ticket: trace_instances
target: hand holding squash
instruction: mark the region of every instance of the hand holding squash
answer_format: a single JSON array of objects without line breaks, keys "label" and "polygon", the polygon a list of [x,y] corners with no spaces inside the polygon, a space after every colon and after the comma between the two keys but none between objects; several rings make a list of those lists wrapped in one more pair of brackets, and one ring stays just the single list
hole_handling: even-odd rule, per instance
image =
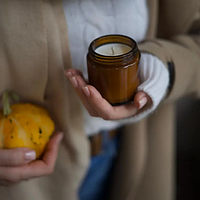
[{"label": "hand holding squash", "polygon": [[[3,96],[3,109],[0,113],[0,185],[11,185],[25,180],[50,174],[53,172],[58,150],[59,144],[62,138],[62,133],[56,133],[50,138],[54,131],[55,127],[54,123],[45,109],[35,105],[27,103],[21,103],[13,104],[10,108],[9,101],[9,96],[16,98],[16,94],[9,92],[5,92]],[[34,160],[37,158],[41,157],[42,153],[43,155],[41,160]]]}]

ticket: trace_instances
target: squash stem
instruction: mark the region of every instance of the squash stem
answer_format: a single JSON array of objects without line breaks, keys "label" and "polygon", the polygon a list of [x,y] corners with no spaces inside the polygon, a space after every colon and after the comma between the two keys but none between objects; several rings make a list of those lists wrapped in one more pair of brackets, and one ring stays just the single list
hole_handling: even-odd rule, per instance
[{"label": "squash stem", "polygon": [[10,97],[15,101],[19,101],[20,97],[19,99],[19,95],[14,92],[10,91],[5,91],[3,94],[2,100],[3,102],[3,112],[4,116],[6,116],[10,114],[11,114],[12,110],[10,106]]},{"label": "squash stem", "polygon": [[4,116],[5,116],[9,115],[12,111],[10,107],[9,96],[9,91],[5,91],[3,94],[2,101],[3,99],[3,112]]}]

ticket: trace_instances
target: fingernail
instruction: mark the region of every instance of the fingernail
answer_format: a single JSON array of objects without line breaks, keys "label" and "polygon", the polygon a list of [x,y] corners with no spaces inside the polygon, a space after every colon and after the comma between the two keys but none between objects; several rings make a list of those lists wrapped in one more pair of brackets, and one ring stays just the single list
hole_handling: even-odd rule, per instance
[{"label": "fingernail", "polygon": [[66,74],[68,78],[72,77],[72,73],[70,72],[66,72]]},{"label": "fingernail", "polygon": [[89,96],[90,94],[90,92],[87,86],[82,88],[84,89],[83,90],[86,96]]},{"label": "fingernail", "polygon": [[34,151],[29,151],[31,152],[26,152],[25,155],[25,159],[29,161],[31,161],[36,159],[36,152]]},{"label": "fingernail", "polygon": [[140,100],[139,101],[139,108],[140,110],[143,106],[144,108],[144,106],[147,102],[147,99],[148,98],[144,97]]},{"label": "fingernail", "polygon": [[78,85],[76,78],[77,77],[71,77],[70,80],[73,86],[76,88]]},{"label": "fingernail", "polygon": [[58,140],[59,144],[62,140],[64,135],[62,131],[61,133],[60,131]]},{"label": "fingernail", "polygon": [[64,135],[62,134],[64,133],[61,132],[57,133],[58,135],[56,142],[56,145],[59,145],[62,140]]}]

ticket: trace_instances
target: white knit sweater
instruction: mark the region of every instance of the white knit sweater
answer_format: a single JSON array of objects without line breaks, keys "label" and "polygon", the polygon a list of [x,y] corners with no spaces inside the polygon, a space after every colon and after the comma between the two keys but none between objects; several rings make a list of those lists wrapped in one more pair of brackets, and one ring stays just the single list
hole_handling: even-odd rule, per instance
[{"label": "white knit sweater", "polygon": [[[146,0],[73,0],[63,0],[65,15],[68,27],[69,42],[69,46],[71,54],[73,67],[81,70],[87,79],[86,55],[88,50],[88,47],[92,40],[100,36],[108,34],[121,34],[129,36],[138,42],[143,40],[145,37],[148,25],[148,9]],[[87,135],[95,134],[101,130],[108,129],[112,129],[127,123],[135,122],[145,117],[150,113],[153,112],[165,95],[169,80],[169,75],[167,70],[163,63],[159,59],[152,55],[142,53],[141,60],[139,65],[140,69],[139,74],[141,80],[141,84],[138,89],[138,91],[144,91],[153,99],[153,105],[150,109],[128,119],[124,119],[115,121],[106,121],[100,118],[91,117],[83,107],[85,123],[85,131]]]}]

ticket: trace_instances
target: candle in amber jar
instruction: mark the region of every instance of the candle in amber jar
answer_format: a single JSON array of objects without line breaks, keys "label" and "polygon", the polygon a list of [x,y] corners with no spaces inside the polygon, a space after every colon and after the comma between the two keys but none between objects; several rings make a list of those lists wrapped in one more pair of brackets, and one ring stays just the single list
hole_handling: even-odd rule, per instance
[{"label": "candle in amber jar", "polygon": [[89,51],[87,55],[87,62],[88,70],[89,84],[93,85],[101,94],[107,101],[113,105],[119,105],[127,103],[133,100],[136,91],[139,84],[138,73],[138,65],[140,58],[140,53],[137,46],[136,42],[132,39],[128,37],[121,35],[109,35],[98,38],[91,43],[89,47]]},{"label": "candle in amber jar", "polygon": [[128,53],[130,51],[131,51],[132,48],[129,46],[124,44],[118,43],[109,43],[111,44],[106,44],[101,46],[96,49],[95,48],[95,52],[101,55],[108,56],[117,56]]}]

